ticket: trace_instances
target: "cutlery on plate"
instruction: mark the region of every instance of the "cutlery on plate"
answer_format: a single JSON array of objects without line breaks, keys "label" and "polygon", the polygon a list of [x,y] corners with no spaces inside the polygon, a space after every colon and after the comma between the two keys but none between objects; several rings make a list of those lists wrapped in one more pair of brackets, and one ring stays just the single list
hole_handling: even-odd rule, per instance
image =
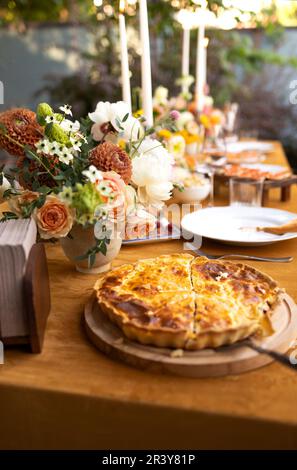
[{"label": "cutlery on plate", "polygon": [[214,255],[206,253],[201,250],[193,250],[197,255],[206,257],[209,259],[217,260],[230,258],[241,259],[245,259],[258,261],[273,262],[287,263],[292,261],[294,257],[260,257],[251,255],[237,254],[230,253],[228,254],[218,255]]},{"label": "cutlery on plate", "polygon": [[295,370],[293,371],[297,372],[297,365],[292,363],[287,355],[274,350],[264,348],[258,345],[251,339],[246,339],[244,340],[233,344],[225,347],[228,348],[235,348],[243,346],[246,346],[252,349],[261,354],[265,354],[271,357],[276,361],[289,368]]},{"label": "cutlery on plate", "polygon": [[268,233],[279,235],[282,235],[286,233],[292,233],[297,232],[297,219],[294,219],[285,224],[277,226],[259,227],[257,227],[257,231],[262,231]]}]

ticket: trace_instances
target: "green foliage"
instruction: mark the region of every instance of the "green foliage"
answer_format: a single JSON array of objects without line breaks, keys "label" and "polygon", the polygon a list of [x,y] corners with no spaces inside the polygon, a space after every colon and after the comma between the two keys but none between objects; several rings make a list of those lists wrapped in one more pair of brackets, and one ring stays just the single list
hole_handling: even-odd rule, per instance
[{"label": "green foliage", "polygon": [[106,232],[106,237],[101,240],[96,239],[96,241],[95,245],[91,248],[84,254],[76,257],[76,260],[79,261],[86,259],[88,260],[88,267],[89,269],[94,265],[96,258],[97,253],[101,253],[105,256],[106,256],[107,250],[107,245],[109,245],[110,241],[111,232]]},{"label": "green foliage", "polygon": [[[119,81],[120,71],[120,61],[118,45],[118,0],[103,0],[103,7],[95,8],[92,0],[59,0],[48,2],[41,2],[32,0],[12,1],[9,7],[0,0],[0,15],[10,14],[9,23],[36,21],[75,21],[85,25],[94,36],[94,52],[82,52],[83,69],[73,76],[61,77],[49,76],[47,85],[41,91],[49,92],[53,104],[64,102],[72,103],[74,115],[78,117],[85,115],[94,108],[98,100],[116,101],[121,98],[121,89]],[[297,67],[297,59],[293,57],[283,57],[276,52],[276,46],[282,41],[283,29],[278,22],[279,10],[273,2],[270,7],[263,9],[259,15],[253,15],[252,20],[256,29],[247,33],[235,31],[207,30],[210,41],[208,49],[208,79],[211,94],[218,104],[231,99],[237,92],[239,86],[238,71],[247,76],[261,70],[264,64]],[[150,24],[153,86],[161,84],[169,88],[171,94],[177,94],[180,88],[174,83],[181,73],[181,41],[182,31],[174,16],[179,7],[195,7],[193,0],[182,0],[174,3],[178,7],[173,9],[171,0],[148,0]],[[142,106],[136,90],[140,83],[140,58],[134,46],[129,49],[129,57],[132,74],[131,81],[133,96],[134,110]],[[138,7],[130,7],[126,19],[127,26],[138,31]],[[225,8],[222,0],[208,0],[208,8],[217,14]],[[192,53],[190,73],[195,75],[195,54]],[[257,32],[265,30],[265,48]],[[191,31],[192,45],[196,42],[196,31]],[[93,144],[91,138],[87,144],[91,149]],[[296,11],[290,15],[296,16]]]},{"label": "green foliage", "polygon": [[53,111],[51,107],[51,106],[46,103],[40,103],[37,108],[36,114],[38,123],[43,126],[45,126],[46,122],[46,117],[53,115]]},{"label": "green foliage", "polygon": [[49,140],[53,142],[55,141],[67,146],[71,144],[70,140],[67,133],[61,128],[59,124],[55,123],[50,123],[46,125],[45,130],[45,134],[49,139]]},{"label": "green foliage", "polygon": [[[86,24],[94,36],[94,53],[82,53],[84,69],[74,75],[63,78],[51,76],[46,87],[40,90],[49,92],[53,103],[64,102],[73,103],[73,111],[76,116],[85,115],[94,108],[99,99],[113,102],[121,98],[121,88],[118,78],[120,74],[120,59],[118,51],[118,1],[104,0],[103,7],[109,5],[113,10],[108,9],[109,13],[104,13],[104,8],[98,8],[98,21],[92,11]],[[254,16],[254,22],[261,32],[265,29],[265,48],[258,44],[257,30],[247,33],[235,31],[207,30],[210,41],[208,49],[208,79],[211,94],[219,104],[232,98],[238,87],[237,73],[239,68],[245,74],[252,74],[261,70],[264,64],[296,66],[297,60],[293,57],[284,58],[275,51],[276,45],[281,41],[283,30],[278,23],[274,7],[263,11],[260,16]],[[181,73],[181,41],[182,31],[174,16],[176,9],[172,8],[170,0],[150,0],[148,4],[150,23],[151,57],[153,84],[154,88],[161,84],[169,88],[171,96],[177,94],[181,88],[174,83]],[[137,91],[140,81],[140,58],[136,49],[130,46],[129,55],[132,74],[131,81],[134,110],[141,108]],[[127,27],[138,30],[138,13],[136,8],[126,16]],[[223,7],[222,1],[209,0],[209,8],[217,14]],[[191,54],[190,74],[195,75],[195,54]],[[192,45],[196,42],[197,30],[191,32]],[[192,1],[188,0],[181,6],[194,5]]]},{"label": "green foliage", "polygon": [[93,223],[95,216],[94,216],[96,209],[102,202],[99,194],[95,187],[95,185],[90,182],[83,185],[79,183],[76,185],[76,189],[73,193],[71,206],[75,209],[76,213],[76,217],[77,221],[83,225],[87,223]]},{"label": "green foliage", "polygon": [[1,222],[5,222],[9,220],[13,220],[18,219],[18,217],[15,213],[7,211],[6,211],[2,213],[2,216],[0,220],[0,224]]},{"label": "green foliage", "polygon": [[95,13],[95,8],[92,0],[52,0],[48,1],[32,0],[0,0],[0,25],[2,24],[40,22],[50,22],[79,20],[86,20],[90,15]]}]

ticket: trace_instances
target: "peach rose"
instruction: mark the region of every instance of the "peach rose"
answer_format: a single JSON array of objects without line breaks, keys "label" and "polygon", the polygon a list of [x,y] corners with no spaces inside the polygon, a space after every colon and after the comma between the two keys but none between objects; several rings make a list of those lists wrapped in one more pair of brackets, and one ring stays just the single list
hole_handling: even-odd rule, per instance
[{"label": "peach rose", "polygon": [[[120,214],[124,215],[124,211],[126,206],[126,192],[125,190],[126,186],[123,180],[117,173],[113,171],[107,172],[102,172],[103,179],[108,185],[112,189],[113,195],[113,200],[109,204],[110,209],[111,217],[118,218]],[[108,198],[106,198],[107,200],[103,202],[107,202]]]},{"label": "peach rose", "polygon": [[39,196],[39,193],[32,191],[28,190],[24,190],[23,192],[18,195],[12,196],[8,201],[9,206],[12,212],[13,212],[19,216],[23,215],[22,214],[22,208],[30,204],[36,200]]},{"label": "peach rose", "polygon": [[70,231],[72,227],[73,223],[73,214],[69,207],[54,195],[49,195],[46,199],[45,203],[40,209],[35,209],[34,213],[34,217],[36,221],[41,238],[45,239],[56,238],[61,238],[66,236]]}]

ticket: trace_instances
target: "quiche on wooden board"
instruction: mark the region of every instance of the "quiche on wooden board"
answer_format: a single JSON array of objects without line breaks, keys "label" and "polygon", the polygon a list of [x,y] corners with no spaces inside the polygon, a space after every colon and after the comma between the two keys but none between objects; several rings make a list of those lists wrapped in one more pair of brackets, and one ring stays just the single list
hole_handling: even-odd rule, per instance
[{"label": "quiche on wooden board", "polygon": [[212,260],[202,257],[195,257],[187,253],[161,256],[157,258],[141,260],[134,264],[126,264],[112,270],[97,281],[95,288],[100,308],[111,320],[119,326],[127,337],[138,342],[155,346],[196,350],[230,344],[257,333],[261,335],[271,334],[272,330],[268,316],[279,300],[281,291],[274,280],[252,267],[240,263]]}]

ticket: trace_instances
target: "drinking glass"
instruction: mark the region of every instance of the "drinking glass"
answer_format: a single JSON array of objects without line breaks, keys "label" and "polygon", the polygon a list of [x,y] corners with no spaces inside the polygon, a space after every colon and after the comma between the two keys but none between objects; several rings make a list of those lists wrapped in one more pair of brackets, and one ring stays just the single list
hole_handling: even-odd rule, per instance
[{"label": "drinking glass", "polygon": [[230,181],[230,206],[250,206],[259,207],[262,205],[263,185],[264,180],[255,180],[243,178],[232,178]]}]

